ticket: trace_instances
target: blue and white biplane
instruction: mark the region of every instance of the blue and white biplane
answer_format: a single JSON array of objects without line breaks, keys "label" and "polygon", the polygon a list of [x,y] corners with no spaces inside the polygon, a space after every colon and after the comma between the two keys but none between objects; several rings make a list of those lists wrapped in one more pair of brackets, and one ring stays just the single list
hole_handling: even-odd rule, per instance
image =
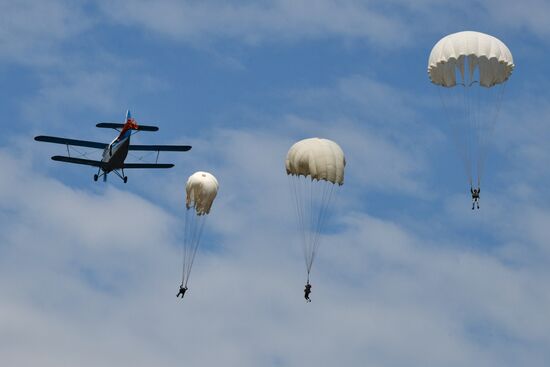
[{"label": "blue and white biplane", "polygon": [[[96,126],[100,128],[111,128],[119,131],[119,135],[110,143],[104,143],[41,135],[34,138],[37,141],[66,145],[68,156],[52,156],[51,159],[57,161],[97,167],[98,171],[93,177],[96,182],[101,176],[106,181],[108,173],[113,172],[126,183],[128,178],[124,173],[124,169],[147,169],[172,168],[174,164],[157,163],[160,151],[183,152],[190,150],[192,146],[186,145],[140,145],[130,144],[130,140],[131,136],[140,131],[158,131],[158,127],[154,126],[140,125],[132,118],[129,109],[126,114],[126,118],[125,123],[98,123]],[[102,160],[93,160],[82,158],[72,157],[68,148],[72,146],[85,147],[90,148],[103,149]],[[157,152],[155,163],[124,163],[129,151],[142,151]]]}]

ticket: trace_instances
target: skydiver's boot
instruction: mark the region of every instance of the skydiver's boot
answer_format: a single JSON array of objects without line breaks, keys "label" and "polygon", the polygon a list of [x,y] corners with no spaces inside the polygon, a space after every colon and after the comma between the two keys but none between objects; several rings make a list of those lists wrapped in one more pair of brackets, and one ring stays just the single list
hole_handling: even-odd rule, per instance
[{"label": "skydiver's boot", "polygon": [[476,209],[475,208],[475,204],[473,201],[472,206],[472,210]]},{"label": "skydiver's boot", "polygon": [[477,202],[477,209],[479,209],[479,202]]}]

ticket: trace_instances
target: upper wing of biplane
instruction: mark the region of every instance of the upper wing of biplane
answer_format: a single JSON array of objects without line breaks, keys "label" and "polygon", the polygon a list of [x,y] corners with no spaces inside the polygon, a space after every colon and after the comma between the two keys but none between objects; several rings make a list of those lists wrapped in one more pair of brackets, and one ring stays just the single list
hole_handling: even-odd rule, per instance
[{"label": "upper wing of biplane", "polygon": [[75,146],[87,147],[91,148],[104,149],[109,145],[105,143],[103,143],[90,141],[71,139],[57,137],[49,136],[36,136],[33,140],[44,142]]},{"label": "upper wing of biplane", "polygon": [[[124,128],[124,124],[118,123],[99,123],[95,125],[97,126],[95,127],[102,128],[111,128],[116,130]],[[140,131],[150,131],[154,132],[159,130],[159,128],[155,126],[141,125],[139,125],[137,130]]]},{"label": "upper wing of biplane", "polygon": [[136,145],[130,144],[128,150],[141,151],[158,151],[156,152],[165,151],[172,151],[176,152],[178,151],[182,152],[190,150],[192,147],[188,145]]}]

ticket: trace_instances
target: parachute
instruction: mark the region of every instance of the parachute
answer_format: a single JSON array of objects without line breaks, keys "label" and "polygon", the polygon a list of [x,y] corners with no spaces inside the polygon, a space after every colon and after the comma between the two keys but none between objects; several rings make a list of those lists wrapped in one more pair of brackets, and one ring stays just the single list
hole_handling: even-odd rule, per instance
[{"label": "parachute", "polygon": [[492,36],[477,32],[465,31],[448,35],[436,43],[431,52],[428,63],[428,72],[431,82],[437,86],[448,122],[451,126],[453,138],[462,158],[466,174],[471,187],[476,182],[479,188],[482,179],[487,152],[487,144],[497,121],[505,86],[514,68],[513,58],[511,52],[504,43]]},{"label": "parachute", "polygon": [[183,251],[182,285],[187,286],[196,253],[199,245],[207,215],[209,214],[213,202],[217,194],[219,185],[215,177],[210,173],[199,171],[190,176],[186,185],[186,206],[184,232]]},{"label": "parachute", "polygon": [[331,212],[331,206],[334,195],[335,187],[343,185],[345,161],[344,153],[338,144],[330,140],[317,138],[309,138],[297,142],[289,149],[286,159],[286,171],[290,181],[291,191],[296,207],[299,231],[302,236],[302,244],[307,274],[308,284],[312,266],[320,241],[320,234]]}]

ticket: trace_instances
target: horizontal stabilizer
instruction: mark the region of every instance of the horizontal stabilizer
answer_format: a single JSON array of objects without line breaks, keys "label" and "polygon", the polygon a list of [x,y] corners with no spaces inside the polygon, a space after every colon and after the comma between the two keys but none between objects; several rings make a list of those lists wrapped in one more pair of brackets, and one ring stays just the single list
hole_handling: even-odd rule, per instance
[{"label": "horizontal stabilizer", "polygon": [[[99,128],[103,128],[122,129],[124,126],[124,124],[118,123],[99,123],[95,126]],[[139,125],[137,130],[140,131],[150,131],[152,132],[160,130],[157,126]]]},{"label": "horizontal stabilizer", "polygon": [[85,165],[97,167],[101,167],[104,163],[100,161],[86,159],[78,158],[63,156],[54,156],[50,158],[55,161]]},{"label": "horizontal stabilizer", "polygon": [[100,149],[104,149],[109,145],[104,143],[89,141],[80,140],[49,136],[35,136],[34,140],[42,142],[46,142],[58,144],[86,147]]},{"label": "horizontal stabilizer", "polygon": [[172,151],[176,152],[178,151],[182,152],[187,151],[191,149],[191,146],[187,145],[129,145],[129,150],[140,151]]},{"label": "horizontal stabilizer", "polygon": [[125,163],[124,165],[124,169],[128,169],[141,168],[146,169],[163,168],[170,168],[174,167],[174,164],[158,164],[138,163]]}]

